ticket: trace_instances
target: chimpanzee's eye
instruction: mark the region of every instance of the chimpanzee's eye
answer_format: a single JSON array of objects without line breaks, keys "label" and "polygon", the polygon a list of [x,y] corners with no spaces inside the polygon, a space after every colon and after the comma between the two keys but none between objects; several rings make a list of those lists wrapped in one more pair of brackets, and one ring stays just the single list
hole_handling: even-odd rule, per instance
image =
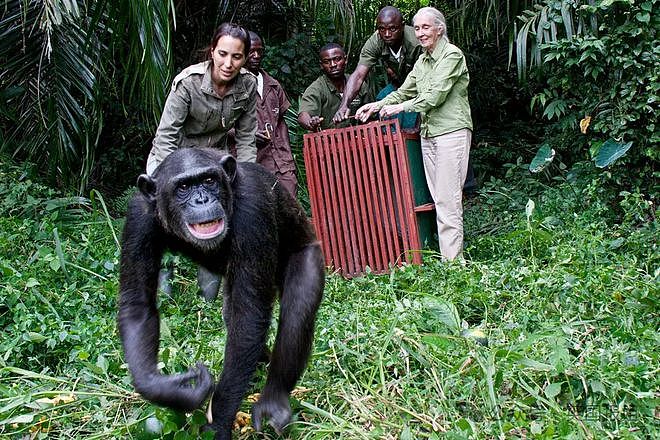
[{"label": "chimpanzee's eye", "polygon": [[179,183],[176,188],[176,194],[180,197],[184,198],[187,197],[190,192],[191,188],[190,184],[184,183]]},{"label": "chimpanzee's eye", "polygon": [[203,186],[209,190],[214,190],[218,188],[219,184],[215,177],[207,177],[202,181]]}]

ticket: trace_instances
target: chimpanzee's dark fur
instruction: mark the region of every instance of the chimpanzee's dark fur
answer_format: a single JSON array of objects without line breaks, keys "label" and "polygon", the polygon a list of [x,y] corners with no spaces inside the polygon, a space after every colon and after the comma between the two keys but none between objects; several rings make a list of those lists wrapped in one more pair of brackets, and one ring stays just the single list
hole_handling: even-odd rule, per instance
[{"label": "chimpanzee's dark fur", "polygon": [[[126,359],[137,391],[151,402],[187,411],[200,407],[213,389],[211,427],[216,433],[216,439],[230,439],[232,423],[258,362],[264,353],[274,300],[280,296],[279,324],[265,387],[253,409],[254,426],[258,431],[267,418],[279,433],[290,420],[289,394],[305,368],[311,350],[316,312],[321,300],[324,283],[323,257],[312,228],[300,206],[272,175],[256,164],[235,162],[234,158],[212,149],[184,148],[174,152],[161,163],[152,176],[142,175],[138,180],[139,191],[131,201],[122,240],[118,325]],[[159,338],[159,314],[156,304],[158,274],[163,253],[167,249],[181,252],[225,279],[223,314],[227,332],[223,372],[217,385],[202,362],[186,372],[174,375],[162,375],[157,369]],[[205,223],[196,234],[186,223]]]}]

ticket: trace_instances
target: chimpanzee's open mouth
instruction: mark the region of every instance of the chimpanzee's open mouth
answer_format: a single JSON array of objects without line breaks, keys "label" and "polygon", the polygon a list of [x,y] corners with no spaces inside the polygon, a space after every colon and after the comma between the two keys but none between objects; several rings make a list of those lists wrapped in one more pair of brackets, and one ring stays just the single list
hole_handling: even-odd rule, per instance
[{"label": "chimpanzee's open mouth", "polygon": [[208,222],[195,224],[187,224],[189,230],[194,237],[200,239],[210,239],[216,237],[225,231],[225,224],[224,219],[219,219]]}]

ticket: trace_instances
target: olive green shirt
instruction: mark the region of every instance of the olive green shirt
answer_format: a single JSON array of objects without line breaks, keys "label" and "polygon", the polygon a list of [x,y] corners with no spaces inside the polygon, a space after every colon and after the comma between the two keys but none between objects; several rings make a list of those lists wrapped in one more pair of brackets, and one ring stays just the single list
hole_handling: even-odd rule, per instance
[{"label": "olive green shirt", "polygon": [[[327,76],[323,74],[307,87],[301,98],[299,108],[299,113],[306,112],[313,116],[319,116],[324,118],[321,124],[321,129],[336,128],[346,127],[351,124],[349,119],[345,120],[339,124],[334,124],[332,120],[341,103],[342,95],[337,89]],[[366,80],[362,85],[357,95],[349,104],[350,115],[354,115],[356,110],[362,105],[372,101],[373,99]],[[344,76],[348,79],[348,74]]]},{"label": "olive green shirt", "polygon": [[424,52],[417,61],[401,87],[378,102],[377,108],[381,109],[385,105],[403,103],[405,111],[421,113],[421,135],[428,138],[446,134],[461,129],[472,129],[472,122],[467,90],[469,81],[469,76],[464,55],[460,49],[452,44],[446,39],[441,39],[432,53]]},{"label": "olive green shirt", "polygon": [[415,34],[414,28],[408,25],[404,26],[400,60],[396,59],[379,35],[377,31],[372,34],[362,47],[358,64],[366,66],[370,68],[379,62],[386,68],[389,67],[397,74],[398,81],[394,81],[394,86],[400,86],[403,82],[422,52],[422,48]]},{"label": "olive green shirt", "polygon": [[238,161],[255,162],[257,150],[255,136],[257,127],[256,118],[256,81],[254,76],[242,69],[225,95],[221,97],[215,92],[211,77],[211,62],[207,61],[187,67],[175,78],[163,111],[147,162],[147,173],[151,174],[156,167],[173,151],[182,147],[213,147],[227,150],[227,132],[234,127]]}]

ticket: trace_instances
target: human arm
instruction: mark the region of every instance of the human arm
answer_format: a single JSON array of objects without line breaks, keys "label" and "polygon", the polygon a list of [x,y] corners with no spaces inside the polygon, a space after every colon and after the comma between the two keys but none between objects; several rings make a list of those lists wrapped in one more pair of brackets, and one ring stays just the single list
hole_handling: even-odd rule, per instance
[{"label": "human arm", "polygon": [[236,144],[237,160],[241,162],[256,162],[256,152],[257,154],[256,139],[257,124],[256,113],[256,87],[250,95],[245,109],[241,109],[242,112],[234,124],[234,136]]},{"label": "human arm", "polygon": [[314,83],[308,87],[303,94],[300,100],[298,119],[299,124],[308,131],[316,131],[319,129],[324,118],[320,116],[322,103],[319,94],[315,92],[315,85]]},{"label": "human arm", "polygon": [[324,118],[319,116],[313,116],[309,114],[309,113],[305,111],[301,111],[298,115],[298,121],[301,126],[309,131],[317,131],[319,128]]},{"label": "human arm", "polygon": [[379,101],[363,105],[356,113],[356,118],[362,122],[366,122],[374,112],[378,111],[381,118],[395,115],[406,110],[406,102],[416,96],[417,92],[416,78],[414,69],[408,76],[400,88],[390,93],[386,97]]},{"label": "human arm", "polygon": [[147,161],[146,170],[147,174],[151,175],[157,166],[171,153],[179,147],[183,137],[183,125],[189,113],[191,98],[188,90],[184,87],[180,86],[172,89],[166,101]]},{"label": "human arm", "polygon": [[346,119],[349,115],[350,110],[349,108],[349,104],[358,94],[370,70],[370,66],[359,64],[353,73],[348,78],[345,86],[340,105],[333,119],[333,123],[339,123]]},{"label": "human arm", "polygon": [[403,103],[406,111],[411,111],[424,113],[443,104],[457,80],[466,73],[465,61],[462,53],[456,51],[449,53],[444,57],[434,63],[432,72],[426,75],[427,79],[423,86],[418,87],[419,91],[413,98]]}]

